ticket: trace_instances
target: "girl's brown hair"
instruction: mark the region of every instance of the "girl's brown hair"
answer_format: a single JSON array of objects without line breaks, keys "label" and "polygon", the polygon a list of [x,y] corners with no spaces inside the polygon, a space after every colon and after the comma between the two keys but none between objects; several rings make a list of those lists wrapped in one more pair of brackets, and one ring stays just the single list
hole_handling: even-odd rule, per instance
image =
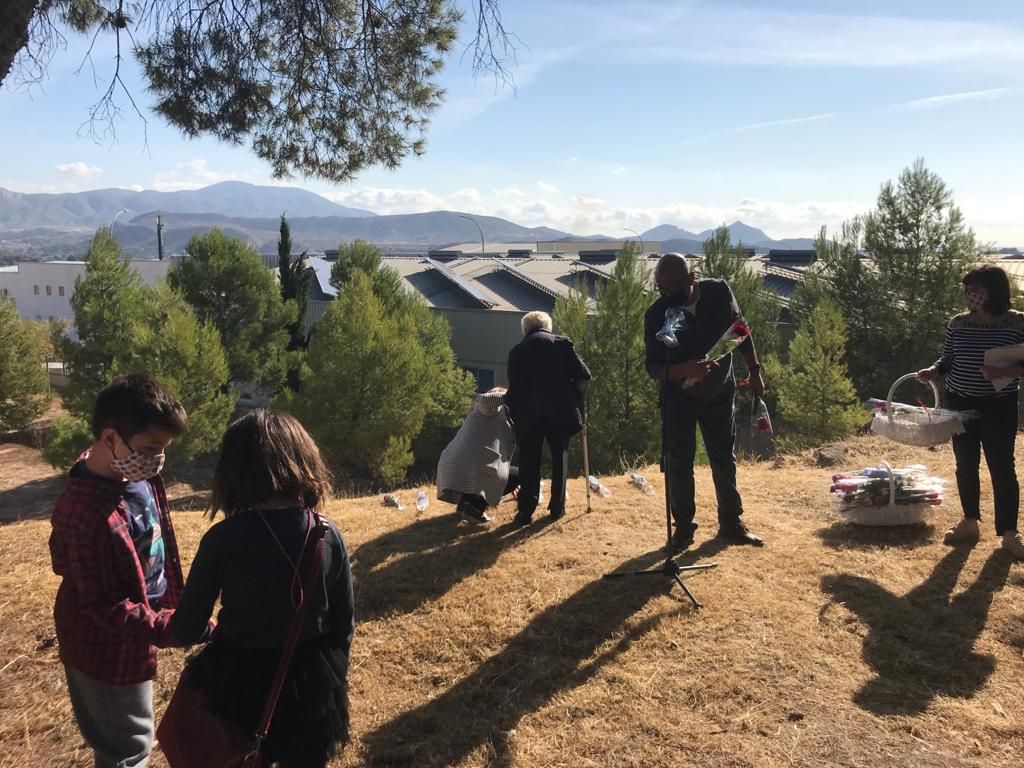
[{"label": "girl's brown hair", "polygon": [[285,413],[258,408],[230,424],[225,433],[213,481],[209,513],[211,520],[220,510],[228,517],[276,496],[292,499],[310,509],[318,509],[330,493],[330,475],[315,442],[297,419]]}]

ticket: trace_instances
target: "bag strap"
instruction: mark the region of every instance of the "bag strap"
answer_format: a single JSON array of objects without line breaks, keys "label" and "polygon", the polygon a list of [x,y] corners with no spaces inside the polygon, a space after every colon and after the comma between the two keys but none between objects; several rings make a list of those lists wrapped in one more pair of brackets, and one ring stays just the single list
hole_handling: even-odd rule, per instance
[{"label": "bag strap", "polygon": [[275,676],[264,709],[252,748],[245,758],[243,765],[256,764],[262,744],[268,733],[295,648],[301,633],[303,621],[315,582],[320,575],[324,538],[327,528],[317,513],[311,513],[314,538],[316,543],[312,561],[309,565],[303,587],[302,602],[296,610]]}]

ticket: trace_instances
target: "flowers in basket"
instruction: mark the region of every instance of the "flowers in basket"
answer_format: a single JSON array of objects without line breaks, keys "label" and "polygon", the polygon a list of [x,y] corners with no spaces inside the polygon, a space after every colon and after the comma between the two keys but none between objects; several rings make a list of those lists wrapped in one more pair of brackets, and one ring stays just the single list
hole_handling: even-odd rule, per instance
[{"label": "flowers in basket", "polygon": [[897,526],[921,523],[934,513],[935,507],[942,504],[945,483],[941,478],[930,476],[924,464],[895,469],[881,461],[879,466],[833,475],[830,491],[836,511],[848,522],[859,525],[876,526]]}]

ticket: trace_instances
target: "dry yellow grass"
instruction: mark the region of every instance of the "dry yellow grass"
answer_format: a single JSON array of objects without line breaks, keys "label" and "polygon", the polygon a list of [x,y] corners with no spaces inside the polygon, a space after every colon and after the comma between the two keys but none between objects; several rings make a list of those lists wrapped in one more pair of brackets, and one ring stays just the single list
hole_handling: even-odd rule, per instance
[{"label": "dry yellow grass", "polygon": [[[817,469],[806,455],[781,464],[742,463],[739,478],[750,526],[768,540],[766,549],[720,548],[714,540],[713,492],[708,471],[699,469],[698,544],[684,562],[716,560],[720,567],[688,581],[707,606],[695,613],[680,592],[660,577],[602,581],[602,572],[658,564],[664,533],[662,498],[645,498],[622,478],[610,478],[611,499],[594,498],[593,514],[585,514],[583,480],[571,480],[569,514],[558,524],[513,531],[509,506],[499,508],[497,524],[483,530],[458,523],[449,506],[434,501],[424,515],[384,508],[377,499],[336,500],[328,507],[353,552],[359,619],[350,675],[355,740],[336,766],[791,766],[1020,766],[1024,744],[1024,567],[996,550],[989,515],[978,547],[951,551],[941,546],[941,528],[960,515],[954,492],[934,527],[882,530],[847,528],[832,518],[826,490],[831,470]],[[53,638],[51,607],[58,580],[50,572],[46,544],[49,526],[45,518],[0,525],[0,768],[90,764],[71,716]],[[920,461],[952,480],[952,452],[908,449],[872,437],[848,442],[851,468],[885,458],[900,464]],[[187,486],[172,487],[182,556],[188,562],[206,525]],[[32,455],[19,448],[0,457],[23,463],[15,477],[0,474],[0,506],[8,506],[12,487],[32,480]],[[184,653],[165,651],[155,697],[161,711],[177,676]],[[647,475],[660,493],[662,480],[653,469]]]}]

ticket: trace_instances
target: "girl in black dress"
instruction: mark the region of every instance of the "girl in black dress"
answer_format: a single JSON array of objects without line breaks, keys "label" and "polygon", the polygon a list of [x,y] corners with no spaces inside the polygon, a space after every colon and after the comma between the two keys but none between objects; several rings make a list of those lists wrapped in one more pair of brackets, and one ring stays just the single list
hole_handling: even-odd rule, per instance
[{"label": "girl in black dress", "polygon": [[215,714],[251,734],[258,726],[294,615],[304,597],[308,602],[300,635],[262,753],[265,760],[287,768],[321,768],[349,739],[346,675],[354,627],[353,589],[347,549],[335,525],[327,519],[319,579],[311,594],[302,595],[304,578],[315,551],[314,515],[330,492],[328,472],[314,441],[296,419],[284,413],[256,409],[227,427],[213,483],[210,518],[223,511],[225,519],[213,525],[202,539],[171,626],[181,643],[187,645],[201,638],[219,596],[221,607],[210,644],[188,664],[190,678],[206,695]]}]

